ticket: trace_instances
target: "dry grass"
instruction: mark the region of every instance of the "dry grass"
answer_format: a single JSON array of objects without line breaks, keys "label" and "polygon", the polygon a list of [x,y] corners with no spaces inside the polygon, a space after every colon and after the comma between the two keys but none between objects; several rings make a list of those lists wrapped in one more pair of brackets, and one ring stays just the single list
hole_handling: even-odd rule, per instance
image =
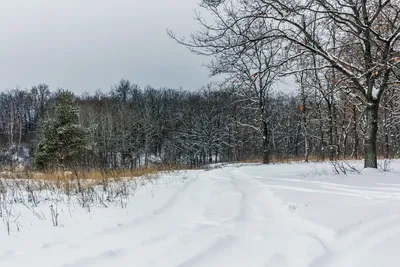
[{"label": "dry grass", "polygon": [[57,171],[47,172],[35,172],[29,173],[30,179],[39,180],[56,180],[73,179],[94,180],[92,181],[107,179],[111,179],[115,178],[120,177],[132,178],[142,176],[156,173],[161,170],[157,168],[142,168],[144,169],[126,170],[100,171],[101,170],[83,171],[75,171],[71,172],[69,171],[61,172]]},{"label": "dry grass", "polygon": [[39,181],[52,181],[75,180],[79,179],[80,180],[93,181],[93,182],[112,179],[123,178],[133,179],[137,177],[153,175],[160,172],[181,170],[190,168],[178,166],[155,166],[155,167],[131,169],[125,169],[102,171],[104,170],[78,171],[57,171],[39,172],[26,170],[22,171],[16,171],[18,170],[10,171],[8,170],[0,172],[0,179],[23,179]]}]

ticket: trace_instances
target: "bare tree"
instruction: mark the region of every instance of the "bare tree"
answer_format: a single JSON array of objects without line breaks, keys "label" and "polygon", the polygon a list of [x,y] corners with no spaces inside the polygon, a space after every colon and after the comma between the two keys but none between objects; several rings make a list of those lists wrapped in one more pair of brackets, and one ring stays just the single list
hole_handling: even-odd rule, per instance
[{"label": "bare tree", "polygon": [[[272,87],[278,80],[279,71],[281,66],[279,59],[279,55],[281,48],[278,43],[267,43],[261,42],[255,42],[253,46],[248,47],[240,56],[234,57],[233,62],[223,63],[218,72],[228,74],[226,82],[230,88],[234,88],[233,93],[238,96],[238,101],[244,101],[244,107],[243,112],[255,112],[255,121],[249,124],[238,121],[240,126],[249,127],[257,132],[262,140],[263,161],[264,165],[270,162],[270,146],[269,113],[268,102],[270,98]],[[228,58],[224,56],[223,59],[225,60]]]},{"label": "bare tree", "polygon": [[[397,49],[400,35],[400,6],[398,1],[382,0],[367,1],[341,0],[317,0],[313,1],[293,0],[289,1],[275,0],[231,0],[211,1],[203,1],[202,5],[214,16],[215,20],[208,23],[199,15],[198,20],[203,28],[196,34],[192,34],[190,41],[178,40],[195,52],[210,55],[216,55],[225,51],[234,50],[237,46],[247,47],[260,40],[270,40],[279,39],[286,44],[286,60],[291,60],[301,56],[315,56],[322,59],[326,63],[317,69],[334,68],[345,82],[342,90],[348,92],[349,96],[362,99],[365,106],[366,123],[364,149],[364,167],[377,168],[377,140],[379,103],[382,95],[393,78],[393,73],[398,67],[399,62]],[[253,27],[261,21],[270,26],[263,28]],[[332,27],[336,27],[335,42],[332,42]]]}]

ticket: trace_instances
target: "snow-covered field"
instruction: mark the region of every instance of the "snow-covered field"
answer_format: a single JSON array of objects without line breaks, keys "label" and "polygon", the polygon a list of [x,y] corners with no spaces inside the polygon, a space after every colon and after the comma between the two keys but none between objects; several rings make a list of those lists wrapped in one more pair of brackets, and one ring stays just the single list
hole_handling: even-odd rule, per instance
[{"label": "snow-covered field", "polygon": [[267,166],[257,165],[237,166],[229,165],[205,171],[183,171],[163,176],[152,182],[140,183],[134,194],[130,195],[127,207],[122,209],[118,204],[107,207],[91,207],[90,211],[72,203],[60,202],[59,207],[59,227],[53,227],[49,203],[43,202],[32,210],[25,204],[13,204],[12,209],[12,229],[10,237],[5,229],[0,231],[0,266],[36,266],[85,267],[90,266],[181,267],[242,266],[251,267],[264,266],[323,267],[345,267],[400,266],[400,255],[397,250],[400,245],[400,161],[392,161],[390,172],[374,170],[364,170],[361,174],[335,175],[331,163],[310,163],[282,164]]}]

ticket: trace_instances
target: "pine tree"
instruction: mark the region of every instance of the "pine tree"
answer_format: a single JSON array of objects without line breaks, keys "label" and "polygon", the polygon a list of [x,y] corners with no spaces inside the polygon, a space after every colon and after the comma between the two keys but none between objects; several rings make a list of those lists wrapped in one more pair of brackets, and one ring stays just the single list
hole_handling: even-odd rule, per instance
[{"label": "pine tree", "polygon": [[73,94],[68,91],[59,91],[57,99],[57,103],[54,109],[55,117],[46,119],[43,124],[43,137],[38,146],[35,156],[35,164],[38,169],[50,169],[59,168],[64,169],[73,166],[78,166],[80,161],[88,150],[87,139],[88,130],[79,124],[79,110]]}]

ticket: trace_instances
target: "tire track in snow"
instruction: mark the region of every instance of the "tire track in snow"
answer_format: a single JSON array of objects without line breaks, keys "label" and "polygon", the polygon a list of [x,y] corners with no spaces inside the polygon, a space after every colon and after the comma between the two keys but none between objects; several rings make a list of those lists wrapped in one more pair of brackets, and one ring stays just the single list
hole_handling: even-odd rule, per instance
[{"label": "tire track in snow", "polygon": [[[171,210],[178,203],[180,198],[186,194],[190,187],[191,187],[197,182],[199,182],[199,177],[200,173],[198,173],[195,177],[185,183],[166,203],[159,208],[154,211],[153,211],[151,216],[158,216]],[[133,223],[137,223],[141,221],[136,221]]]},{"label": "tire track in snow", "polygon": [[375,218],[357,225],[355,224],[339,232],[337,238],[330,247],[330,251],[315,260],[315,262],[310,266],[315,267],[333,267],[337,266],[346,267],[355,267],[360,258],[369,251],[377,247],[395,235],[400,234],[400,214],[398,211],[396,214],[387,216],[382,218]]},{"label": "tire track in snow", "polygon": [[[183,202],[182,199],[183,198],[187,195],[187,191],[197,183],[199,182],[198,176],[199,178],[200,173],[198,173],[195,177],[186,181],[185,184],[176,191],[162,206],[157,208],[148,215],[143,216],[135,219],[128,224],[127,227],[132,227],[137,226],[137,225],[146,223],[150,220],[157,220],[158,217],[162,216],[173,209],[175,205],[179,205],[179,202]],[[117,227],[119,232],[121,226]]]},{"label": "tire track in snow", "polygon": [[[317,181],[311,181],[296,179],[274,178],[268,178],[254,177],[259,181],[266,184],[271,188],[278,189],[295,191],[307,193],[335,194],[340,195],[354,197],[360,197],[366,199],[372,199],[395,200],[400,200],[400,188],[376,187],[343,185],[334,183],[323,182]],[[317,188],[308,188],[300,186],[296,186],[264,183],[268,181],[281,181],[298,184],[307,184],[315,186]]]},{"label": "tire track in snow", "polygon": [[[357,222],[337,232],[335,240],[331,243],[323,242],[326,253],[318,257],[311,263],[310,267],[355,267],[362,257],[368,254],[369,251],[375,249],[396,235],[400,235],[400,213],[396,209],[395,214],[391,213],[382,214],[363,222]],[[310,181],[295,179],[256,177],[257,181],[261,182],[271,188],[295,191],[328,194],[344,195],[354,197],[361,197],[367,199],[396,200],[400,200],[400,188],[392,187],[388,187],[389,184],[376,184],[382,186],[356,186],[316,181]],[[269,184],[268,181],[281,181],[300,184],[300,186],[296,186],[276,184]],[[316,188],[306,188],[302,186],[306,184],[312,185]],[[399,186],[399,184],[394,185]]]},{"label": "tire track in snow", "polygon": [[[232,261],[232,259],[245,249],[242,243],[244,234],[244,230],[248,221],[248,216],[249,204],[246,190],[242,189],[237,180],[226,168],[221,170],[214,170],[209,173],[209,178],[214,182],[209,201],[201,220],[204,220],[205,224],[209,226],[202,229],[196,228],[192,231],[185,234],[185,238],[194,241],[185,246],[193,245],[195,247],[197,242],[205,237],[208,239],[218,236],[216,240],[211,243],[207,242],[201,250],[191,254],[188,258],[183,260],[179,265],[173,265],[178,267],[201,266],[223,266],[228,261]],[[232,205],[233,209],[226,211],[228,202]],[[185,249],[177,247],[177,251],[181,251]],[[232,201],[228,200],[233,197]]]},{"label": "tire track in snow", "polygon": [[[141,254],[151,253],[156,250],[161,252],[157,259],[153,259],[151,264],[156,265],[163,265],[169,258],[182,258],[179,264],[174,263],[173,266],[195,266],[205,264],[209,258],[223,254],[227,247],[235,247],[237,239],[236,233],[243,213],[243,194],[237,190],[232,179],[224,177],[224,173],[217,170],[202,174],[198,179],[211,181],[210,193],[204,203],[203,213],[184,226],[179,233],[175,233],[156,239],[146,241],[136,250]],[[227,202],[232,204],[232,209],[226,206]],[[175,257],[170,256],[175,254]],[[181,252],[188,251],[185,253]]]},{"label": "tire track in snow", "polygon": [[330,190],[318,189],[314,189],[302,187],[293,186],[281,185],[270,185],[269,183],[268,188],[286,190],[301,192],[306,193],[314,193],[325,194],[338,195],[352,197],[358,197],[366,199],[373,199],[373,197],[363,194],[356,192],[343,192],[335,190],[335,191]]},{"label": "tire track in snow", "polygon": [[235,244],[236,238],[231,235],[227,235],[220,238],[212,244],[209,246],[203,251],[186,260],[180,264],[175,267],[194,267],[199,265],[204,266],[208,266],[212,263],[210,263],[210,259],[212,259],[214,254],[222,253],[227,250]]},{"label": "tire track in snow", "polygon": [[[268,177],[254,176],[254,178],[260,181],[283,181],[293,183],[300,183],[318,185],[322,185],[335,187],[342,188],[357,189],[376,190],[380,190],[391,191],[400,192],[400,184],[394,184],[376,183],[376,185],[382,185],[380,186],[360,186],[348,185],[336,183],[318,181],[310,180],[306,180],[291,178],[274,178]],[[387,187],[387,186],[391,186],[392,187]],[[397,188],[395,187],[393,186],[397,186]]]},{"label": "tire track in snow", "polygon": [[393,214],[393,212],[387,213],[389,212],[385,212],[377,214],[371,217],[372,216],[362,219],[364,220],[358,220],[355,222],[337,231],[337,236],[344,236],[349,234],[355,231],[361,227],[369,228],[374,227],[377,223],[382,222],[384,223],[393,219],[396,219],[399,215],[400,217],[400,209]]},{"label": "tire track in snow", "polygon": [[[273,219],[279,222],[283,229],[294,227],[293,235],[300,232],[307,239],[315,241],[315,245],[320,246],[320,252],[309,258],[302,263],[306,265],[314,260],[314,258],[322,254],[330,253],[330,245],[334,239],[335,235],[334,231],[315,223],[304,219],[293,213],[288,212],[289,208],[282,202],[280,198],[276,197],[270,189],[270,185],[267,184],[260,181],[256,178],[243,172],[239,169],[234,170],[236,176],[242,176],[247,182],[247,186],[253,187],[251,198],[253,199],[252,203],[261,216],[264,217],[267,223],[269,219]],[[268,212],[265,206],[270,204],[274,209]],[[295,266],[302,266],[300,263],[300,265],[296,264]],[[290,254],[285,256],[290,257]],[[289,262],[289,259],[285,260]]]},{"label": "tire track in snow", "polygon": [[91,257],[84,257],[67,264],[64,264],[60,267],[79,267],[83,266],[87,267],[91,267],[99,266],[99,264],[103,264],[108,262],[109,264],[117,258],[121,257],[125,253],[123,249],[117,249],[115,250],[106,250],[95,255]]}]

